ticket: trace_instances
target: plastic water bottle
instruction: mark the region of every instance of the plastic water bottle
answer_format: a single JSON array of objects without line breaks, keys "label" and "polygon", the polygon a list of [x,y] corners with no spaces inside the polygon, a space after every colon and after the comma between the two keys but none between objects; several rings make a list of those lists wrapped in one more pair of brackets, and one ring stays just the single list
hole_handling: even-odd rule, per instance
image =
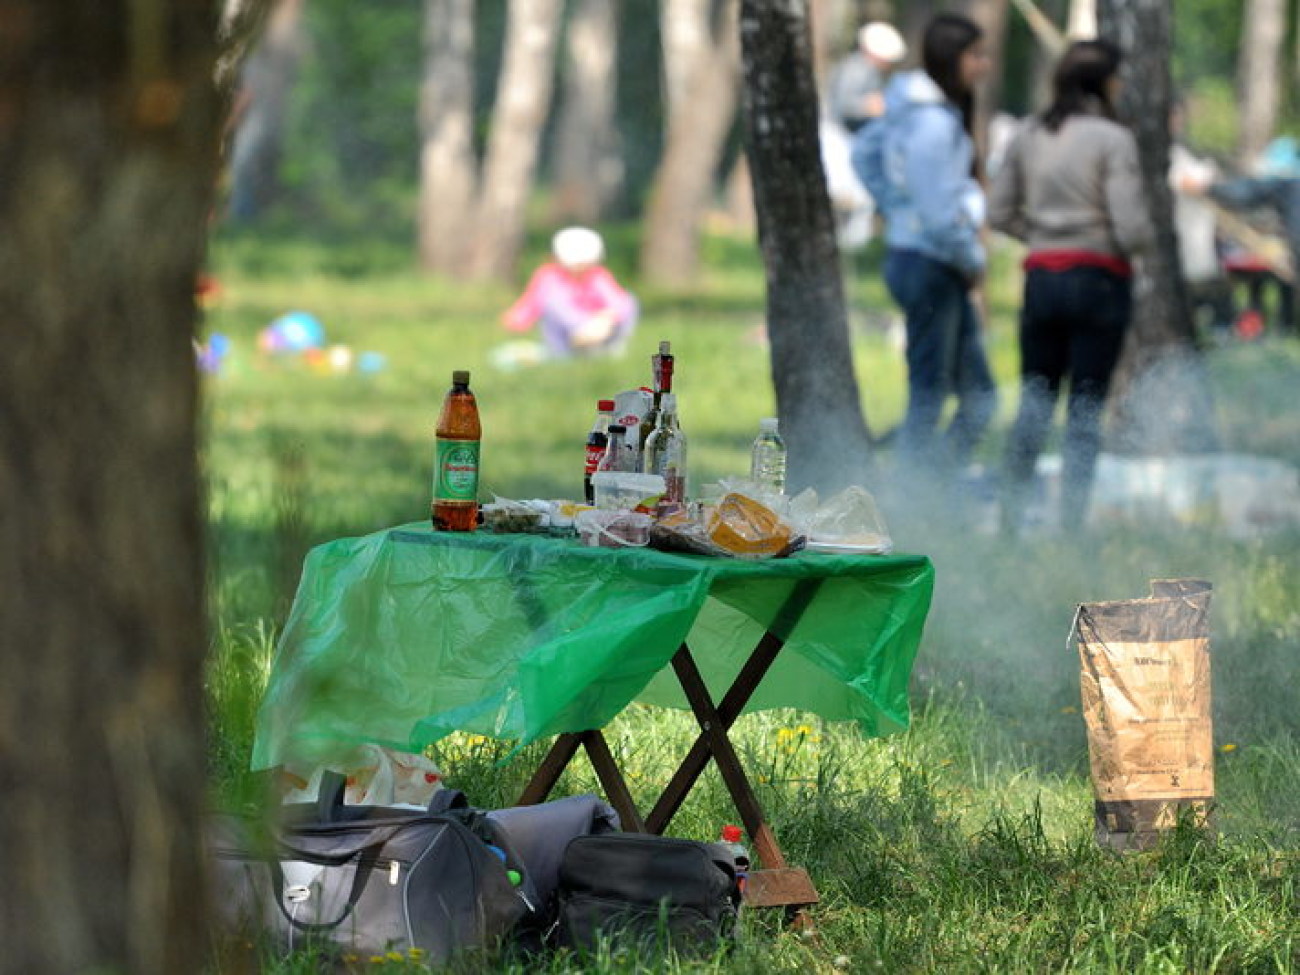
[{"label": "plastic water bottle", "polygon": [[769,487],[779,493],[784,493],[786,473],[786,446],[779,433],[778,418],[768,417],[760,420],[760,432],[753,444],[751,456],[751,477],[755,482]]},{"label": "plastic water bottle", "polygon": [[735,870],[739,887],[743,892],[750,866],[749,852],[742,842],[743,832],[740,826],[734,825],[724,825],[721,830],[720,843],[731,855],[735,865]]}]

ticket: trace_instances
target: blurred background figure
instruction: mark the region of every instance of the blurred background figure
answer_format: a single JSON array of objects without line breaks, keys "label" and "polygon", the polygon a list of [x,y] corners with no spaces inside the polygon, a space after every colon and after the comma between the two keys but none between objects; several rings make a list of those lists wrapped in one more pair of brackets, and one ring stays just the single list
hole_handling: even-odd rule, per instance
[{"label": "blurred background figure", "polygon": [[1221,335],[1231,328],[1234,316],[1231,288],[1224,269],[1219,246],[1217,209],[1207,195],[1210,187],[1221,176],[1215,160],[1196,154],[1185,142],[1187,115],[1186,103],[1180,99],[1173,104],[1170,116],[1171,137],[1169,183],[1174,195],[1174,221],[1178,236],[1180,261],[1192,306],[1195,323],[1199,333]]},{"label": "blurred background figure", "polygon": [[553,260],[542,264],[533,274],[524,292],[504,314],[503,325],[512,332],[525,332],[540,323],[541,335],[548,357],[567,357],[575,355],[614,354],[621,352],[636,326],[639,310],[637,300],[618,284],[611,272],[603,266],[604,244],[599,234],[588,228],[575,226],[560,230],[552,239]]},{"label": "blurred background figure", "polygon": [[828,107],[831,118],[851,134],[883,115],[885,110],[884,92],[891,73],[907,56],[907,46],[898,31],[887,23],[877,21],[863,25],[858,34],[858,48],[837,63],[832,72],[828,92]]}]

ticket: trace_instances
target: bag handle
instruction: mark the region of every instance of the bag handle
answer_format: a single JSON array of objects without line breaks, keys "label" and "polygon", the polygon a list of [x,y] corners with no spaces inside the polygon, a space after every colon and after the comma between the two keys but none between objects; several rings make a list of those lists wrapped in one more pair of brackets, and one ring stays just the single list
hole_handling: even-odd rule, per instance
[{"label": "bag handle", "polygon": [[336,920],[325,922],[312,922],[302,921],[291,915],[285,904],[285,887],[283,870],[278,859],[272,858],[270,862],[272,877],[278,891],[276,901],[283,916],[294,928],[306,932],[318,932],[331,930],[345,921],[352,913],[363,894],[378,859],[383,842],[363,848],[360,853],[345,908]]},{"label": "bag handle", "polygon": [[429,802],[427,810],[429,815],[441,815],[454,810],[470,809],[467,797],[461,790],[442,788],[434,792]]}]

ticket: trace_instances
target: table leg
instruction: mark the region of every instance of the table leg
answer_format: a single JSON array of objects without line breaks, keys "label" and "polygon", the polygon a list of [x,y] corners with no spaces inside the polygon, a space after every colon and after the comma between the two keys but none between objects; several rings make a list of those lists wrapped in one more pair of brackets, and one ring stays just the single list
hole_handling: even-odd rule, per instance
[{"label": "table leg", "polygon": [[646,832],[645,826],[614,758],[602,733],[596,729],[582,732],[568,732],[560,734],[520,795],[516,805],[534,805],[545,801],[561,775],[580,747],[584,748],[610,803],[619,814],[623,830],[627,832]]},{"label": "table leg", "polygon": [[[730,729],[784,645],[784,640],[772,631],[777,630],[788,634],[813,598],[821,584],[821,579],[801,580],[778,612],[770,629],[764,634],[717,707],[717,715],[724,729]],[[650,833],[661,834],[679,809],[710,758],[710,740],[707,732],[701,732],[646,819],[646,828]],[[684,643],[679,653],[687,649]]]},{"label": "table leg", "polygon": [[532,805],[544,802],[582,743],[582,733],[565,732],[558,736],[547,754],[538,767],[518,800],[517,805]]}]

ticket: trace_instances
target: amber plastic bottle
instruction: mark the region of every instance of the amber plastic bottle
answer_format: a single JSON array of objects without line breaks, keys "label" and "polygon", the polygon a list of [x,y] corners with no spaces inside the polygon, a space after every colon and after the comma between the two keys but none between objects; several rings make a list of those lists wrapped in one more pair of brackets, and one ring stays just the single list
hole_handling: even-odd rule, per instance
[{"label": "amber plastic bottle", "polygon": [[481,430],[476,400],[469,388],[470,373],[466,370],[456,370],[452,376],[452,387],[445,396],[437,423],[432,512],[432,521],[435,531],[473,531],[476,526],[478,511],[477,499]]}]

